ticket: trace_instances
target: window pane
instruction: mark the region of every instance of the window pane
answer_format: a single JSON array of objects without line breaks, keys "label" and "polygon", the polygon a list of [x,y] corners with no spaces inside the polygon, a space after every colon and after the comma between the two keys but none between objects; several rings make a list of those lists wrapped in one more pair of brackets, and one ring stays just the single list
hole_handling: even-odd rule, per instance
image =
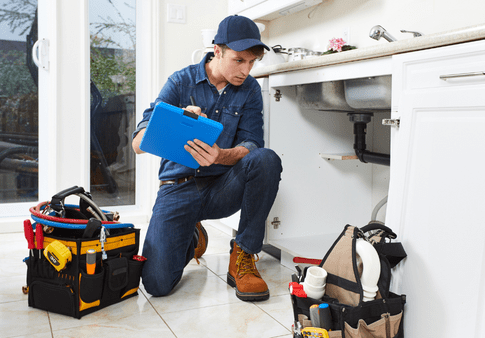
[{"label": "window pane", "polygon": [[97,0],[89,2],[90,21],[91,65],[91,162],[90,167],[91,181],[90,190],[95,200],[102,206],[112,205],[130,205],[135,204],[135,155],[131,147],[131,135],[135,128],[135,0]]},{"label": "window pane", "polygon": [[38,200],[38,68],[32,61],[32,48],[37,39],[37,0],[0,0],[0,203],[26,202]]}]

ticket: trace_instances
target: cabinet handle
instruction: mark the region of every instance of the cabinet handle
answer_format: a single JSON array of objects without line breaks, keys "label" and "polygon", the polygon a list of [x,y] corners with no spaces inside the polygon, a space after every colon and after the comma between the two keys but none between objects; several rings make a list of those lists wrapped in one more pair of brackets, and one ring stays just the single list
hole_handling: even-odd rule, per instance
[{"label": "cabinet handle", "polygon": [[394,127],[399,128],[400,126],[400,119],[383,119],[382,121],[382,125]]},{"label": "cabinet handle", "polygon": [[464,73],[456,74],[442,75],[441,74],[440,79],[445,81],[449,79],[456,78],[464,77],[483,76],[485,75],[485,73],[484,71],[481,71],[477,72]]}]

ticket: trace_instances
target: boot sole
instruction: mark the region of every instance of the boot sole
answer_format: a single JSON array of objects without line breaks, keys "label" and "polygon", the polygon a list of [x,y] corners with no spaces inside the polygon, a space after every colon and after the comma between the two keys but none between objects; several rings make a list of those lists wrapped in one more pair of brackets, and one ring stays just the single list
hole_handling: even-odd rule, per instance
[{"label": "boot sole", "polygon": [[248,293],[240,292],[237,288],[236,282],[233,276],[231,276],[228,271],[227,276],[227,282],[230,286],[235,288],[236,290],[236,295],[240,300],[245,301],[263,301],[269,299],[269,289],[263,292],[259,293]]}]

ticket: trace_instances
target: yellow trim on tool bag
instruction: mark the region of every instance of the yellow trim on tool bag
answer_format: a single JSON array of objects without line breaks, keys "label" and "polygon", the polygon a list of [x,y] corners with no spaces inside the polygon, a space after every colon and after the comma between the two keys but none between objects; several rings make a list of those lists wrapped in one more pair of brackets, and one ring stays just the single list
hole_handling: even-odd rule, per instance
[{"label": "yellow trim on tool bag", "polygon": [[51,243],[55,241],[59,241],[71,250],[72,254],[77,254],[77,243],[74,241],[72,241],[60,240],[45,236],[44,239],[44,247],[46,247]]},{"label": "yellow trim on tool bag", "polygon": [[[120,248],[136,244],[136,233],[131,233],[126,235],[112,237],[108,237],[104,246],[105,251],[109,251]],[[81,243],[81,255],[85,255],[88,249],[93,249],[97,252],[101,252],[101,244],[99,239],[87,241]],[[77,255],[77,244],[75,241],[57,240],[60,242],[70,249],[71,249],[72,254]],[[44,237],[44,243],[45,247],[49,244],[56,240],[49,237]]]},{"label": "yellow trim on tool bag", "polygon": [[[104,246],[104,251],[109,251],[120,248],[136,244],[136,237],[134,232],[130,234],[108,238],[108,237]],[[86,254],[88,249],[94,249],[98,252],[101,252],[101,245],[99,240],[93,240],[95,241],[82,242],[81,247],[81,255]]]},{"label": "yellow trim on tool bag", "polygon": [[124,294],[122,295],[121,299],[134,293],[138,290],[138,287],[137,287],[135,288],[134,288],[128,291]]},{"label": "yellow trim on tool bag", "polygon": [[87,303],[83,302],[80,298],[79,307],[79,311],[83,311],[90,308],[95,307],[100,305],[100,300],[98,300],[94,302],[90,303]]},{"label": "yellow trim on tool bag", "polygon": [[79,275],[79,311],[82,311],[90,308],[95,307],[100,305],[100,300],[97,300],[93,302],[89,303],[84,302],[81,298],[80,293],[81,287],[81,272]]}]

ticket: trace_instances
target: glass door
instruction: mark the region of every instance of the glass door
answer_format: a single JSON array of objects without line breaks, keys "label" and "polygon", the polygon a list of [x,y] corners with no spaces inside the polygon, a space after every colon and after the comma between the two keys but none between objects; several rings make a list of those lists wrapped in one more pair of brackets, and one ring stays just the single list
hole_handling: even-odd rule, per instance
[{"label": "glass door", "polygon": [[38,201],[38,164],[39,160],[38,151],[39,108],[38,103],[38,70],[32,59],[32,48],[38,37],[37,14],[37,0],[0,0],[0,204],[5,206],[5,204],[34,201]]},{"label": "glass door", "polygon": [[[149,194],[149,178],[157,176],[145,174],[153,165],[147,157],[137,158],[131,148],[131,135],[136,126],[135,106],[141,97],[147,103],[155,95],[152,87],[160,74],[151,70],[155,60],[159,60],[158,54],[150,42],[159,38],[160,31],[152,29],[160,16],[149,17],[155,11],[160,14],[162,10],[158,0],[137,1],[133,0],[91,0],[61,1],[41,0],[0,0],[0,232],[18,231],[19,220],[29,217],[29,208],[41,201],[47,201],[56,193],[76,184],[91,192],[97,204],[123,213],[123,221],[146,219],[150,211],[147,201]],[[138,75],[136,71],[136,32],[145,38],[139,40]],[[142,76],[151,80],[145,83],[134,81]],[[143,175],[136,171],[136,163],[145,169]],[[138,90],[138,101],[134,98]]]},{"label": "glass door", "polygon": [[90,190],[95,201],[102,206],[135,205],[136,160],[131,145],[131,135],[136,126],[135,106],[136,76],[136,0],[97,0],[89,2],[90,58],[90,84],[91,104],[90,113],[91,127]]}]

